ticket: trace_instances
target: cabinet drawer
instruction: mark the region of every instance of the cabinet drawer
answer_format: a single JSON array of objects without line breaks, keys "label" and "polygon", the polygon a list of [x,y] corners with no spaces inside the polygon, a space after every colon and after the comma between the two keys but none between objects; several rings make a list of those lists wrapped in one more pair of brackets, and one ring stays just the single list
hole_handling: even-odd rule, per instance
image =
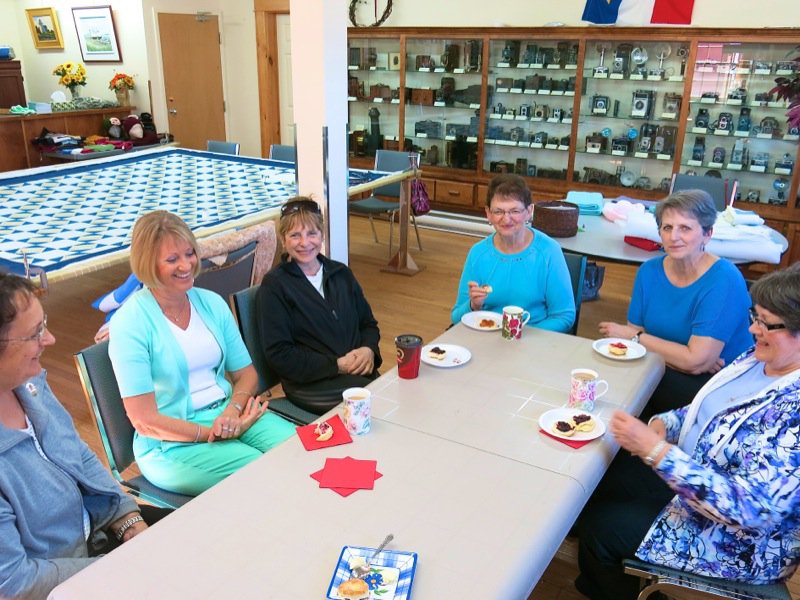
[{"label": "cabinet drawer", "polygon": [[436,202],[466,206],[473,206],[474,192],[474,184],[437,180],[435,188],[435,193],[434,197]]}]

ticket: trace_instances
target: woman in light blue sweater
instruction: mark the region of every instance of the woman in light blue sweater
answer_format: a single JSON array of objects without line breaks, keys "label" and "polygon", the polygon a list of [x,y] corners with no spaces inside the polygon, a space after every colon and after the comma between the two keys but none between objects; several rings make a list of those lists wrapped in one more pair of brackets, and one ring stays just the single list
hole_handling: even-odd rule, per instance
[{"label": "woman in light blue sweater", "polygon": [[505,174],[496,176],[490,183],[487,194],[486,216],[496,232],[472,247],[466,259],[459,286],[457,299],[451,313],[452,322],[456,323],[467,313],[477,310],[501,312],[505,305],[521,306],[531,314],[528,325],[559,332],[568,332],[573,325],[576,313],[569,271],[560,246],[552,238],[530,226],[533,207],[530,192],[524,180],[516,175]]}]

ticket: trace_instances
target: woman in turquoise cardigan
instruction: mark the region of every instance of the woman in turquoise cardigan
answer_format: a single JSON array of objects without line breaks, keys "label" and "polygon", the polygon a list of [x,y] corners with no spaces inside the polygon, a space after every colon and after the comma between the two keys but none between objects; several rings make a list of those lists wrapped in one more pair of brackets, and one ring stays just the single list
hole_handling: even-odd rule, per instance
[{"label": "woman in turquoise cardigan", "polygon": [[111,319],[109,352],[128,416],[135,428],[134,453],[142,474],[158,487],[186,494],[197,495],[294,434],[294,425],[267,411],[268,401],[255,396],[257,375],[227,303],[217,293],[192,287],[200,268],[196,240],[181,218],[165,211],[156,211],[141,217],[134,227],[131,248],[131,266],[134,273],[145,286],[125,303]]}]

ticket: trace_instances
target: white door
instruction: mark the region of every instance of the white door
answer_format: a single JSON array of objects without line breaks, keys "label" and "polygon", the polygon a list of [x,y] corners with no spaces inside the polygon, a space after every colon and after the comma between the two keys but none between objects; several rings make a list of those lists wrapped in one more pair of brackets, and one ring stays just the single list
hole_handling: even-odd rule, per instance
[{"label": "white door", "polygon": [[290,15],[277,15],[278,49],[278,64],[280,105],[280,128],[281,144],[288,145],[294,145],[294,122],[293,110],[291,48],[290,27]]}]

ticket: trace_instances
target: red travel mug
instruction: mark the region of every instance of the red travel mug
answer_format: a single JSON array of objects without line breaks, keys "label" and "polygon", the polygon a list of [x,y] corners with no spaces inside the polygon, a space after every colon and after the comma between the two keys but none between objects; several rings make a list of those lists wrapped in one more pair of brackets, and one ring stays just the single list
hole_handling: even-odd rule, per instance
[{"label": "red travel mug", "polygon": [[398,373],[400,378],[407,379],[413,379],[418,377],[421,357],[422,337],[412,334],[402,334],[395,338],[397,353]]}]

